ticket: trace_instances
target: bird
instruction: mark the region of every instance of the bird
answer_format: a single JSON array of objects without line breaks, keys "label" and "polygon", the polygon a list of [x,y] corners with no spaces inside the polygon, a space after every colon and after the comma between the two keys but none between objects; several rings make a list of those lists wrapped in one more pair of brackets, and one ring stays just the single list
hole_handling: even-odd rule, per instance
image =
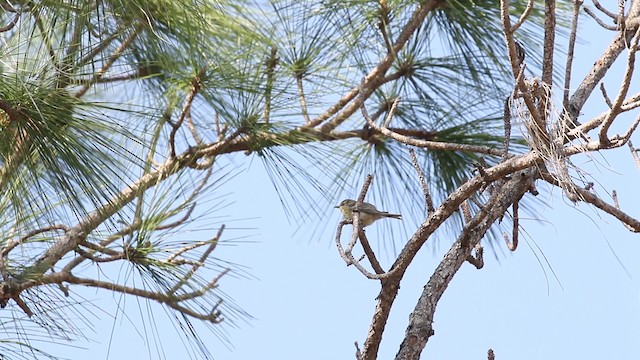
[{"label": "bird", "polygon": [[516,50],[517,62],[518,66],[521,66],[525,60],[526,54],[524,47],[518,40],[514,40]]},{"label": "bird", "polygon": [[345,221],[353,221],[353,212],[357,211],[359,214],[359,223],[364,227],[371,225],[376,221],[382,218],[392,218],[401,220],[401,214],[394,214],[384,211],[380,211],[372,204],[364,202],[359,203],[356,211],[356,200],[349,199],[345,199],[337,206],[334,208],[339,208],[343,215]]}]

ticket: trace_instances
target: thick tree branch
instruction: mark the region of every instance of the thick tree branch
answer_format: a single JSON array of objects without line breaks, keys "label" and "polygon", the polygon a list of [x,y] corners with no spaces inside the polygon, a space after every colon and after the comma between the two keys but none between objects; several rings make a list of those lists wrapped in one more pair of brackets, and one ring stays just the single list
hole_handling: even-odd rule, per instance
[{"label": "thick tree branch", "polygon": [[440,263],[427,283],[410,317],[405,337],[396,356],[396,359],[418,359],[430,336],[434,334],[433,321],[437,304],[458,270],[471,254],[473,248],[478,244],[492,224],[504,215],[509,206],[521,199],[523,195],[534,186],[536,168],[525,170],[514,173],[513,177],[502,184],[492,195],[494,206],[485,214],[479,213],[474,217],[474,221],[466,226],[464,230]]}]

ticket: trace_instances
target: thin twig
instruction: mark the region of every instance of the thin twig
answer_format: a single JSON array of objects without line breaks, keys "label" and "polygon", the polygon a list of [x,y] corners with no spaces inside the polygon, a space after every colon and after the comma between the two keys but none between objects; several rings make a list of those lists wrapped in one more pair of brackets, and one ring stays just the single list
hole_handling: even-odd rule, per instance
[{"label": "thin twig", "polygon": [[125,51],[133,42],[137,37],[142,28],[142,24],[138,24],[133,30],[129,37],[122,42],[122,43],[106,61],[102,67],[102,68],[97,71],[92,78],[92,80],[84,85],[81,89],[76,92],[74,96],[78,98],[82,97],[89,89],[93,84],[100,80],[117,60],[123,55]]},{"label": "thin twig", "polygon": [[[619,32],[606,49],[587,74],[571,97],[570,98],[568,110],[570,114],[570,121],[576,123],[579,113],[594,89],[601,81],[616,60],[626,47],[626,45],[633,35],[632,33],[625,33]],[[640,15],[640,3],[634,2],[628,17],[631,19],[637,19]]]},{"label": "thin twig", "polygon": [[613,31],[617,31],[618,30],[618,26],[611,25],[607,24],[601,19],[597,16],[597,14],[593,12],[590,8],[586,7],[584,9],[587,14],[599,25],[603,28],[607,30]]},{"label": "thin twig", "polygon": [[184,275],[182,279],[171,288],[167,293],[169,294],[173,294],[190,280],[202,265],[200,264],[204,264],[209,256],[217,246],[224,230],[225,226],[223,223],[214,237],[214,238],[210,240],[210,246],[204,252],[200,258],[198,262],[199,264],[194,264],[190,270]]},{"label": "thin twig", "polygon": [[306,125],[311,125],[311,120],[308,113],[307,103],[305,93],[304,91],[303,76],[302,74],[298,74],[295,76],[299,99],[301,110]]},{"label": "thin twig", "polygon": [[364,230],[361,230],[359,233],[360,242],[363,248],[364,252],[376,274],[384,274],[385,272],[381,266],[370,245],[367,237]]},{"label": "thin twig", "polygon": [[568,41],[567,58],[565,68],[564,86],[563,93],[563,108],[568,110],[569,104],[569,97],[570,83],[572,71],[572,66],[574,58],[574,54],[577,31],[580,9],[583,3],[583,0],[574,0],[574,6],[571,27],[570,35]]},{"label": "thin twig", "polygon": [[530,14],[533,8],[534,2],[534,0],[528,0],[525,10],[523,12],[520,17],[513,26],[512,25],[509,32],[514,33],[526,20]]},{"label": "thin twig", "polygon": [[185,118],[190,111],[195,97],[202,87],[201,79],[205,75],[206,69],[205,67],[202,67],[198,74],[191,80],[191,88],[186,98],[184,103],[183,108],[175,124],[172,124],[172,130],[170,134],[169,139],[170,153],[172,158],[176,158],[176,152],[175,137]]},{"label": "thin twig", "polygon": [[277,49],[275,46],[271,48],[270,56],[266,62],[266,72],[267,76],[265,92],[265,105],[263,118],[265,123],[269,123],[271,108],[271,98],[273,89],[275,69],[279,61],[277,54]]},{"label": "thin twig", "polygon": [[[384,127],[381,127],[375,124],[370,117],[366,116],[364,117],[370,127],[386,136],[405,144],[423,148],[427,148],[433,150],[462,151],[480,153],[497,156],[503,156],[503,151],[492,147],[486,146],[463,144],[452,143],[424,140],[420,140],[405,136]],[[363,105],[363,115],[367,115]]]},{"label": "thin twig", "polygon": [[600,89],[606,104],[610,108],[608,109],[612,109],[613,108],[613,104],[607,93],[604,83],[600,83]]},{"label": "thin twig", "polygon": [[611,18],[612,20],[616,20],[618,18],[617,14],[614,13],[610,11],[601,5],[598,0],[592,0],[593,3],[595,7],[607,16]]},{"label": "thin twig", "polygon": [[512,207],[513,211],[513,219],[512,236],[512,240],[510,240],[507,234],[503,234],[507,247],[510,251],[514,251],[518,248],[519,226],[519,217],[518,213],[519,207],[519,201],[514,202]]},{"label": "thin twig", "polygon": [[631,154],[634,160],[636,166],[639,171],[640,169],[640,155],[638,155],[638,153],[639,149],[635,149],[633,146],[631,141],[629,139],[628,144]]},{"label": "thin twig", "polygon": [[22,14],[21,12],[16,12],[12,20],[6,25],[5,26],[0,28],[0,32],[6,32],[12,29],[17,23]]},{"label": "thin twig", "polygon": [[519,74],[523,72],[523,69],[518,59],[515,42],[511,30],[511,24],[509,8],[510,0],[501,0],[500,11],[503,28],[503,33],[504,33],[514,77],[517,79],[516,86],[520,91],[522,97],[534,120],[534,122],[543,128],[545,128],[544,123],[546,122],[542,118],[543,114],[540,114],[538,107],[535,104],[531,95],[530,91]]},{"label": "thin twig", "polygon": [[599,141],[603,144],[608,144],[610,140],[608,137],[608,132],[609,128],[617,116],[621,111],[621,107],[630,87],[631,79],[634,71],[635,57],[638,47],[638,43],[640,40],[640,27],[638,27],[632,40],[627,61],[627,65],[621,86],[615,99],[607,116],[603,121],[599,133]]},{"label": "thin twig", "polygon": [[417,173],[419,181],[421,185],[423,191],[427,212],[428,215],[434,212],[435,210],[429,187],[427,183],[423,172],[418,162],[418,160],[413,149],[409,149],[409,154],[412,161],[413,166]]},{"label": "thin twig", "polygon": [[[588,190],[575,186],[572,190],[576,192],[579,199],[595,206],[601,210],[615,217],[629,230],[633,232],[640,232],[640,220],[634,218],[620,210],[619,206],[615,205],[611,205],[606,202]],[[556,186],[560,186],[557,180],[549,174],[542,173],[542,178],[547,182]],[[614,197],[614,203],[616,200]]]}]

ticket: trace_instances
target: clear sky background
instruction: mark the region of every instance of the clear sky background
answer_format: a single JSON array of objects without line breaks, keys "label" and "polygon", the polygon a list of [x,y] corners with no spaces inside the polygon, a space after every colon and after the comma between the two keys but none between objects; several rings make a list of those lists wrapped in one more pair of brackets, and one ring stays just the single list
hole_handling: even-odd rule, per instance
[{"label": "clear sky background", "polygon": [[[497,359],[640,359],[640,235],[630,232],[614,219],[586,204],[573,205],[558,191],[539,183],[542,203],[533,215],[522,215],[520,246],[513,254],[501,242],[490,246],[485,243],[485,268],[478,270],[466,263],[457,274],[438,305],[434,324],[435,334],[428,342],[422,356],[434,359],[485,359],[488,348],[494,349]],[[340,217],[333,205],[319,204],[326,215],[300,227],[296,219],[287,216],[260,160],[246,161],[244,155],[234,160],[242,170],[221,190],[232,203],[222,211],[229,215],[217,221],[230,227],[223,237],[234,240],[216,250],[216,257],[247,267],[245,273],[233,273],[222,280],[221,289],[254,318],[242,317],[221,325],[214,333],[197,326],[216,359],[354,359],[354,341],[364,342],[373,313],[380,283],[365,279],[354,267],[346,267],[336,250],[333,238]],[[89,300],[97,300],[106,313],[118,307],[125,310],[114,320],[111,315],[90,310],[96,331],[85,333],[93,341],[82,349],[50,347],[56,353],[75,359],[105,359],[160,358],[155,349],[160,346],[167,359],[185,358],[185,350],[170,321],[171,314],[156,305],[143,326],[138,319],[141,313],[149,316],[146,306],[131,298],[124,300],[102,291],[82,294]],[[388,359],[394,356],[404,335],[408,318],[423,287],[454,239],[439,238],[429,240],[415,260],[404,279],[386,331],[378,358]],[[622,208],[635,217],[640,217],[638,186],[640,174],[626,148],[574,161],[592,177],[598,194],[609,201],[608,193],[617,189]],[[614,36],[583,18],[572,86],[576,86]],[[388,227],[375,224],[368,232],[371,242],[378,245],[392,237],[399,246],[409,238],[397,224]],[[605,110],[603,100],[596,94],[584,109],[583,121]],[[606,81],[610,96],[614,97],[622,75],[619,68]],[[346,190],[343,197],[356,197],[361,185],[359,181]],[[380,256],[383,267],[388,268],[394,255]],[[419,224],[408,218],[402,221],[406,228],[415,229]],[[164,336],[153,340],[153,326]],[[561,91],[556,89],[556,98],[561,100]],[[640,136],[632,138],[640,146]],[[527,49],[531,54],[542,49]],[[392,212],[404,210],[387,208]]]}]

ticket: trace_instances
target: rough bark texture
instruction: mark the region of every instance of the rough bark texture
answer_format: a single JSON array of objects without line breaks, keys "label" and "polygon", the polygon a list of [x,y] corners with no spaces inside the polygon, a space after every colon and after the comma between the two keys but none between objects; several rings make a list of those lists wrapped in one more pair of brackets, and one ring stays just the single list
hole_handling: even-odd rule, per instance
[{"label": "rough bark texture", "polygon": [[536,168],[531,168],[526,170],[517,172],[508,180],[494,183],[496,186],[486,207],[476,215],[464,230],[440,263],[426,285],[411,315],[404,339],[397,354],[395,359],[419,359],[429,337],[434,334],[433,321],[436,305],[456,273],[471,253],[473,248],[478,244],[489,228],[497,219],[501,218],[510,206],[521,199],[524,194],[534,187]]}]

